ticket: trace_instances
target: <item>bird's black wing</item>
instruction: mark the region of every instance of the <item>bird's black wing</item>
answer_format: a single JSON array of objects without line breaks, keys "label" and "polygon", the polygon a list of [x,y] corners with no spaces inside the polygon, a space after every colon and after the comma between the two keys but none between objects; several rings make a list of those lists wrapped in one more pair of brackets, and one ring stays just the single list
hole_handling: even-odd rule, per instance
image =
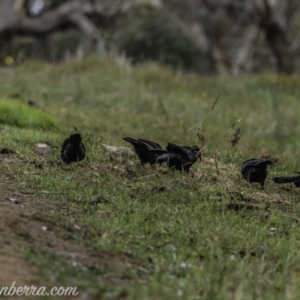
[{"label": "bird's black wing", "polygon": [[164,149],[148,149],[149,153],[154,154],[161,154],[162,155],[168,153],[168,151]]},{"label": "bird's black wing", "polygon": [[139,142],[145,145],[149,148],[152,149],[162,149],[162,147],[158,143],[143,139],[138,139],[138,143]]},{"label": "bird's black wing", "polygon": [[181,155],[185,157],[189,157],[190,155],[190,150],[188,150],[185,148],[183,148],[183,147],[176,144],[170,143],[169,142],[166,148],[168,151],[168,152],[172,153],[176,153]]},{"label": "bird's black wing", "polygon": [[[175,144],[169,143],[167,146],[167,148],[168,152],[173,153],[175,153],[181,156],[182,164],[184,165],[188,164],[192,164],[198,159],[197,154],[199,150],[199,147],[195,146],[189,147],[191,146],[182,146],[184,147]],[[194,150],[198,149],[197,150],[197,151]]]},{"label": "bird's black wing", "polygon": [[135,139],[128,137],[124,138],[122,138],[126,141],[130,143],[134,146],[140,146],[151,149],[162,149],[162,148],[158,143],[150,141],[143,139]]},{"label": "bird's black wing", "polygon": [[85,157],[85,147],[83,143],[81,142],[80,144],[78,156],[79,156],[79,160],[83,160]]},{"label": "bird's black wing", "polygon": [[61,158],[63,162],[68,163],[68,159],[67,155],[68,149],[69,145],[68,147],[70,140],[69,142],[69,138],[68,138],[63,142],[61,150]]},{"label": "bird's black wing", "polygon": [[134,146],[134,145],[138,145],[139,144],[137,140],[129,137],[126,137],[122,139],[130,143]]},{"label": "bird's black wing", "polygon": [[262,161],[262,160],[254,158],[252,158],[247,160],[242,163],[241,173],[244,173],[251,168],[252,168],[261,161]]},{"label": "bird's black wing", "polygon": [[69,138],[68,138],[63,142],[62,146],[61,151],[62,154],[64,152],[66,148],[68,143],[69,143]]},{"label": "bird's black wing", "polygon": [[258,159],[258,160],[255,164],[254,166],[257,167],[264,167],[268,165],[272,164],[272,161],[268,160],[264,160]]},{"label": "bird's black wing", "polygon": [[194,151],[198,151],[201,149],[197,146],[188,146],[184,145],[186,146],[183,146],[181,147],[187,150]]}]

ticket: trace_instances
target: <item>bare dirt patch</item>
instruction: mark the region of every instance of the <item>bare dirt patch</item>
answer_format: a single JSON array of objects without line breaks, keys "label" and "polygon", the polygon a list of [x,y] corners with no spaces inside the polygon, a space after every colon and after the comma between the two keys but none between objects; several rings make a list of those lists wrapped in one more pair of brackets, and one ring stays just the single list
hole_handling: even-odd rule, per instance
[{"label": "bare dirt patch", "polygon": [[[64,262],[75,268],[84,272],[89,272],[89,270],[97,271],[97,278],[102,282],[107,282],[120,284],[125,283],[132,279],[132,274],[140,274],[141,278],[145,277],[145,269],[141,264],[125,253],[110,253],[83,246],[76,243],[78,239],[84,240],[84,237],[90,234],[89,229],[86,225],[77,223],[71,218],[63,217],[54,212],[63,209],[55,204],[44,201],[39,201],[32,195],[14,191],[12,186],[7,189],[0,185],[0,218],[2,221],[0,227],[0,242],[3,246],[0,252],[0,263],[2,272],[0,274],[0,282],[5,286],[10,286],[14,280],[19,285],[31,284],[52,286],[55,285],[60,285],[54,277],[51,283],[48,278],[43,278],[38,267],[24,260],[20,252],[22,248],[29,247],[43,251],[54,255]],[[98,235],[102,236],[100,230]]]}]

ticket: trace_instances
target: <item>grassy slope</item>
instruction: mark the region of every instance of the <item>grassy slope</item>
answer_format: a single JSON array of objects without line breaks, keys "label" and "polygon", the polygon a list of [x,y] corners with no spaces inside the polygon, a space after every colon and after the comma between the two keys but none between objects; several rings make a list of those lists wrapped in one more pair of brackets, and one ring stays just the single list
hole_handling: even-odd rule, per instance
[{"label": "grassy slope", "polygon": [[[299,169],[299,139],[300,125],[298,121],[300,82],[298,78],[278,78],[272,74],[232,78],[199,77],[170,71],[154,65],[131,68],[121,61],[93,57],[84,62],[75,62],[53,66],[35,62],[28,63],[16,69],[0,69],[0,93],[4,98],[26,103],[31,98],[43,109],[57,119],[61,132],[48,132],[4,126],[0,136],[1,147],[14,148],[18,153],[8,162],[2,159],[0,179],[7,184],[13,180],[19,190],[33,192],[38,200],[57,204],[60,208],[50,215],[42,213],[40,218],[48,224],[56,223],[59,232],[61,218],[68,218],[85,225],[88,235],[69,234],[75,243],[100,253],[104,251],[127,256],[136,261],[128,268],[126,278],[116,270],[112,275],[115,279],[105,280],[108,271],[97,267],[83,268],[72,266],[56,253],[28,241],[20,255],[39,268],[42,278],[53,284],[77,285],[89,293],[90,297],[144,299],[215,299],[283,299],[298,299],[300,295],[299,278],[299,216],[298,192],[292,186],[289,191],[283,190],[268,180],[265,192],[249,186],[239,178],[240,163],[245,159],[270,153],[280,158],[279,163],[270,168],[270,176]],[[126,145],[121,137],[128,136],[152,139],[164,145],[169,141],[184,144],[197,144],[197,130],[206,136],[204,162],[195,164],[190,175],[169,172],[163,167],[141,169],[136,160],[110,156],[98,150],[99,144]],[[64,138],[74,131],[73,126],[77,127],[83,136],[87,151],[87,158],[81,163],[65,167],[59,164],[59,149],[45,158],[34,152],[34,143],[46,142],[59,147]],[[232,124],[240,119],[245,132],[238,146],[231,149]],[[162,185],[175,185],[174,179],[178,183],[173,190],[162,192],[151,191],[154,187]],[[249,204],[251,209],[228,209],[228,204],[235,203]],[[26,239],[26,234],[12,235],[12,239]],[[212,105],[219,92],[221,97],[212,111]],[[219,174],[216,169],[214,156],[218,157]],[[33,210],[39,213],[40,208],[33,206]]]}]

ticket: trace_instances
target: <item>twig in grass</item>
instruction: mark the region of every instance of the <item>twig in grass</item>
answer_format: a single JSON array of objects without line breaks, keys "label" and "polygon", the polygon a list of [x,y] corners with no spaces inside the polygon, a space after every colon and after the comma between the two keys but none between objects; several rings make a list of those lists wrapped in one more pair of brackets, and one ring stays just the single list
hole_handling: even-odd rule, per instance
[{"label": "twig in grass", "polygon": [[67,195],[67,193],[65,192],[53,192],[42,190],[44,191],[41,191],[42,194],[46,194],[59,195]]},{"label": "twig in grass", "polygon": [[198,132],[197,131],[197,136],[199,140],[200,144],[199,150],[196,156],[202,161],[202,151],[205,145],[206,141],[206,140],[203,134],[202,134]]},{"label": "twig in grass", "polygon": [[238,128],[234,134],[233,133],[233,137],[231,141],[230,141],[232,145],[232,147],[236,145],[236,143],[237,145],[244,132],[244,131],[240,129],[242,128]]},{"label": "twig in grass", "polygon": [[34,194],[36,193],[33,191],[20,191],[21,194],[29,195]]},{"label": "twig in grass", "polygon": [[197,131],[197,135],[200,143],[200,145],[203,149],[204,144],[205,146],[206,139],[203,134],[202,134],[198,132]]},{"label": "twig in grass", "polygon": [[219,98],[221,93],[219,93],[211,109],[213,110]]},{"label": "twig in grass", "polygon": [[237,123],[241,123],[242,118],[239,119],[235,122],[233,123],[231,128],[233,129]]},{"label": "twig in grass", "polygon": [[[242,136],[244,132],[244,130],[239,127],[236,131],[237,132],[233,133],[233,136],[230,142],[231,142],[232,147],[238,144],[238,143]],[[232,130],[234,128],[237,123],[241,123],[241,119],[237,120],[237,122],[234,122],[232,126]]]},{"label": "twig in grass", "polygon": [[217,158],[217,154],[215,152],[214,160],[215,158],[215,165],[217,173],[217,175],[221,175],[220,174],[218,166]]}]

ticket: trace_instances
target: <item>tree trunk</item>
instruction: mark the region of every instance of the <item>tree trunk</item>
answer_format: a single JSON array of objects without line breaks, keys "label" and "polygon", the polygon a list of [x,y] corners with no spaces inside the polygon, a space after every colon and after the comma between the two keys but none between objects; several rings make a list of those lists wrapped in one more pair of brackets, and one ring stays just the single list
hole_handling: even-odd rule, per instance
[{"label": "tree trunk", "polygon": [[2,32],[7,26],[11,26],[11,25],[14,21],[14,1],[12,0],[1,0],[0,3],[0,32]]},{"label": "tree trunk", "polygon": [[6,29],[11,27],[14,22],[15,18],[14,8],[15,2],[14,0],[1,0],[0,3],[0,58],[3,58],[5,52],[10,52],[11,44],[12,36],[13,38],[13,33]]},{"label": "tree trunk", "polygon": [[289,40],[286,26],[283,17],[276,10],[276,0],[254,0],[254,4],[257,12],[259,24],[264,31],[266,36],[266,39],[269,44],[272,51],[275,57],[277,65],[277,70],[282,73],[290,74],[294,72],[295,70],[294,56],[290,48],[290,44]]},{"label": "tree trunk", "polygon": [[259,29],[256,25],[251,24],[245,28],[245,32],[240,47],[239,46],[235,52],[234,50],[234,56],[236,58],[232,60],[232,74],[237,75],[241,73],[249,72],[252,68],[254,43],[258,35]]}]

